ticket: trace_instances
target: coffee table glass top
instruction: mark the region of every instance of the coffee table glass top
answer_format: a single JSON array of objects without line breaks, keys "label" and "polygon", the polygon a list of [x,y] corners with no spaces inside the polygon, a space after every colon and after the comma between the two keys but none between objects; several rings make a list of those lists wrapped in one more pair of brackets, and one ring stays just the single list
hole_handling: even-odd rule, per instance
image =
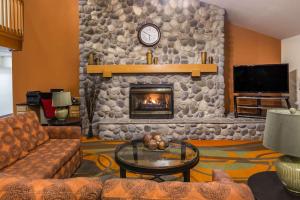
[{"label": "coffee table glass top", "polygon": [[194,146],[188,143],[182,142],[172,142],[166,150],[150,150],[145,147],[142,141],[136,141],[124,144],[119,147],[116,151],[116,156],[121,162],[132,166],[139,167],[158,169],[170,168],[184,166],[199,159],[199,153],[198,149]]}]

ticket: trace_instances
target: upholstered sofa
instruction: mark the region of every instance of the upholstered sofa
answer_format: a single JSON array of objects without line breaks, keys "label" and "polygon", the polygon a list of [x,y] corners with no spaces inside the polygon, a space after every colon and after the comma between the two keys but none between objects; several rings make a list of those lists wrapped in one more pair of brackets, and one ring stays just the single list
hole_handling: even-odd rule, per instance
[{"label": "upholstered sofa", "polygon": [[62,195],[66,199],[71,199],[67,197],[78,197],[78,199],[89,199],[85,196],[94,196],[96,200],[100,196],[102,186],[101,182],[96,179],[85,178],[65,179],[70,177],[74,173],[81,163],[80,140],[81,132],[80,127],[45,127],[41,126],[35,113],[33,112],[27,112],[27,113],[0,119],[0,199],[59,199],[58,196]]},{"label": "upholstered sofa", "polygon": [[112,179],[105,182],[103,186],[101,197],[104,200],[133,200],[137,199],[150,200],[220,200],[254,200],[253,195],[249,187],[245,184],[241,184],[233,182],[231,178],[225,173],[219,170],[213,170],[213,181],[208,183],[202,182],[192,182],[188,183],[180,182],[166,182],[158,183],[153,181],[145,180],[121,179]]},{"label": "upholstered sofa", "polygon": [[63,200],[96,200],[100,199],[107,200],[134,200],[138,199],[151,200],[171,200],[175,199],[188,200],[254,200],[253,196],[249,188],[244,184],[238,184],[233,182],[228,175],[220,171],[213,171],[213,181],[208,183],[194,183],[172,182],[157,183],[153,181],[146,180],[124,179],[112,179],[102,183],[99,178],[68,178],[73,174],[80,164],[81,160],[80,149],[80,129],[75,127],[41,127],[36,116],[32,111],[21,115],[0,119],[0,200],[54,200],[58,199]]},{"label": "upholstered sofa", "polygon": [[39,122],[35,112],[29,112],[27,113],[0,119],[0,172],[10,175],[28,177],[33,179],[56,178],[66,178],[71,176],[79,166],[81,161],[80,146],[80,139],[81,133],[79,127],[42,127]]}]

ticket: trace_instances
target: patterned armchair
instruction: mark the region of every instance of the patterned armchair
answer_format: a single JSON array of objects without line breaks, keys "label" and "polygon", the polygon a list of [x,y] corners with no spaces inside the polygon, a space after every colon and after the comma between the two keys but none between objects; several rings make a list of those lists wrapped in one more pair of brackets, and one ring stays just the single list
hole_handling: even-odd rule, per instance
[{"label": "patterned armchair", "polygon": [[113,179],[106,181],[103,187],[102,196],[102,200],[113,200],[120,199],[133,200],[137,199],[158,200],[229,200],[254,200],[253,194],[250,189],[247,185],[243,184],[234,183],[228,175],[221,171],[215,170],[213,173],[213,181],[206,183],[194,183],[172,182],[167,182],[159,183],[152,181],[144,180],[122,179]]}]

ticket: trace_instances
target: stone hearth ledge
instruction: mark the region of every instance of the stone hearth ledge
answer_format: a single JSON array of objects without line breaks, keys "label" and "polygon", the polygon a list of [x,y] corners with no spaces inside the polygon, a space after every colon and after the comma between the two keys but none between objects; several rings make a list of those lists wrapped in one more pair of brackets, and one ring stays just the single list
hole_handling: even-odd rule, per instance
[{"label": "stone hearth ledge", "polygon": [[102,120],[96,123],[99,124],[237,124],[246,123],[248,124],[265,123],[265,119],[258,119],[252,118],[254,119],[244,118],[222,117],[224,118],[219,117],[221,118],[213,118],[193,119],[184,119],[180,118],[168,119],[122,119],[100,119]]},{"label": "stone hearth ledge", "polygon": [[151,120],[139,119],[102,119],[100,122],[93,124],[95,130],[99,130],[97,133],[101,139],[108,140],[129,140],[142,138],[145,134],[154,133],[158,133],[170,139],[183,140],[191,139],[210,140],[221,140],[225,139],[230,140],[262,140],[265,127],[265,119],[253,119],[241,118],[225,117],[223,118],[206,118],[194,120],[188,119],[165,119],[159,120],[155,119]]}]

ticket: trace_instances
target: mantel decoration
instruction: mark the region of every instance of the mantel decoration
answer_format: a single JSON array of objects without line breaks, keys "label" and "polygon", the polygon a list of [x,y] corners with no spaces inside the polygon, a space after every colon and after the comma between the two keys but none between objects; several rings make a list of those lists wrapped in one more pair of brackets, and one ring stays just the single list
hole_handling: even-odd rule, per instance
[{"label": "mantel decoration", "polygon": [[159,43],[161,37],[161,33],[159,27],[154,24],[150,23],[146,23],[148,24],[145,24],[139,29],[138,34],[138,38],[141,44],[148,47],[152,47],[157,44]]},{"label": "mantel decoration", "polygon": [[202,64],[206,64],[207,62],[207,52],[204,51],[200,53],[201,55],[201,62]]},{"label": "mantel decoration", "polygon": [[264,146],[274,151],[281,152],[279,153],[285,154],[279,158],[275,164],[277,173],[280,179],[289,191],[294,192],[300,194],[300,144],[299,146],[300,138],[300,111],[298,111],[294,108],[288,109],[276,109],[268,110],[267,113],[266,125],[264,134],[263,143]]},{"label": "mantel decoration", "polygon": [[88,64],[91,65],[95,64],[94,61],[94,54],[92,53],[90,53],[88,59]]},{"label": "mantel decoration", "polygon": [[213,64],[213,58],[214,57],[210,56],[208,58],[208,64]]},{"label": "mantel decoration", "polygon": [[153,54],[151,50],[149,49],[147,53],[146,52],[147,64],[152,64],[153,62]]},{"label": "mantel decoration", "polygon": [[87,135],[87,138],[92,138],[93,136],[93,131],[92,124],[95,111],[96,106],[96,102],[100,91],[99,89],[96,89],[94,83],[90,88],[88,84],[89,83],[85,83],[84,85],[85,97],[86,107],[88,118],[89,123],[89,127]]}]

